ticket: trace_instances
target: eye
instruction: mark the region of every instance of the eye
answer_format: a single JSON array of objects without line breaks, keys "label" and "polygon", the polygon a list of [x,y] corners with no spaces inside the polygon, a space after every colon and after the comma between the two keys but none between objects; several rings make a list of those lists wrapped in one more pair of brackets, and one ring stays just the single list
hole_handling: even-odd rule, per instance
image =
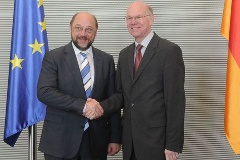
[{"label": "eye", "polygon": [[128,21],[130,21],[134,18],[132,17],[126,17],[127,22]]},{"label": "eye", "polygon": [[75,27],[75,30],[78,31],[82,31],[82,27]]},{"label": "eye", "polygon": [[86,28],[86,32],[91,33],[93,32],[93,29],[91,28]]},{"label": "eye", "polygon": [[136,16],[135,18],[138,20],[139,20],[143,17],[141,16]]}]

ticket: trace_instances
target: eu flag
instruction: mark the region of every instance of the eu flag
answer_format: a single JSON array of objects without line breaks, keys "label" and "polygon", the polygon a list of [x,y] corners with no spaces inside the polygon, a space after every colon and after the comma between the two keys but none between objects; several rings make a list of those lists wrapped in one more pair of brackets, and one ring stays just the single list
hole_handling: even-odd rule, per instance
[{"label": "eu flag", "polygon": [[48,44],[46,28],[46,24],[43,5],[43,0],[15,0],[14,5],[13,23],[12,32],[11,48],[10,57],[9,75],[8,82],[8,89],[6,107],[6,112],[4,134],[4,141],[11,146],[14,147],[15,144],[22,130],[44,119],[46,110],[46,106],[40,102],[37,98],[37,82],[39,75],[41,67],[42,60],[44,55],[48,50]]}]

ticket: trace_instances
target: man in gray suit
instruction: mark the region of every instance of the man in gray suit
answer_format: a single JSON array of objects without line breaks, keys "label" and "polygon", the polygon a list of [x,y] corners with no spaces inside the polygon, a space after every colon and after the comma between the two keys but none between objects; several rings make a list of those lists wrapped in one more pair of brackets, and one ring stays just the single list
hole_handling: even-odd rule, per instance
[{"label": "man in gray suit", "polygon": [[112,56],[92,46],[94,40],[97,32],[98,26],[96,17],[86,12],[82,12],[74,15],[70,23],[70,29],[72,41],[66,45],[50,51],[45,55],[38,83],[38,96],[39,100],[47,105],[46,116],[43,127],[39,148],[44,154],[46,160],[107,160],[107,155],[115,155],[121,148],[121,114],[120,109],[110,115],[99,118],[103,113],[102,107],[93,107],[86,105],[87,98],[90,97],[100,101],[104,100],[114,93],[115,71],[114,61]]},{"label": "man in gray suit", "polygon": [[[131,44],[120,52],[119,57],[116,75],[117,85],[117,92],[107,100],[100,103],[104,110],[105,114],[123,106],[123,159],[126,160],[173,160],[178,159],[179,155],[182,151],[184,139],[184,124],[185,102],[184,80],[185,78],[185,69],[181,50],[179,46],[165,39],[159,37],[151,28],[154,21],[153,9],[144,2],[136,1],[131,4],[127,11],[126,21],[129,33],[135,38],[135,42]],[[91,105],[98,102],[91,99]],[[140,48],[136,46],[141,45]]]}]

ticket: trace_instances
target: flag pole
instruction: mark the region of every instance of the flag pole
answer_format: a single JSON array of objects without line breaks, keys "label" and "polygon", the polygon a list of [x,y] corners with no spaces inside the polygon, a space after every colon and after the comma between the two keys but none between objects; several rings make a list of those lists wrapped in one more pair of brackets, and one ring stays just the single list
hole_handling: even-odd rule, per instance
[{"label": "flag pole", "polygon": [[29,134],[27,135],[29,135],[28,139],[29,137],[28,154],[28,160],[36,160],[37,158],[36,159],[37,154],[36,145],[36,131],[37,133],[36,128],[36,124],[33,125],[29,127],[28,128]]}]

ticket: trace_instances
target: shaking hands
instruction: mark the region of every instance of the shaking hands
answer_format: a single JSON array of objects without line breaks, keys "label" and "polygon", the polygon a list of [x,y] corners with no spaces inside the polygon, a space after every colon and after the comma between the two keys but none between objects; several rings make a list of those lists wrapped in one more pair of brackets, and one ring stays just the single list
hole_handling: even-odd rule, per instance
[{"label": "shaking hands", "polygon": [[84,116],[91,120],[94,119],[96,119],[102,116],[104,112],[103,108],[101,106],[98,101],[97,101],[94,99],[88,98],[87,102],[86,103],[85,113],[84,111],[83,115]]}]

